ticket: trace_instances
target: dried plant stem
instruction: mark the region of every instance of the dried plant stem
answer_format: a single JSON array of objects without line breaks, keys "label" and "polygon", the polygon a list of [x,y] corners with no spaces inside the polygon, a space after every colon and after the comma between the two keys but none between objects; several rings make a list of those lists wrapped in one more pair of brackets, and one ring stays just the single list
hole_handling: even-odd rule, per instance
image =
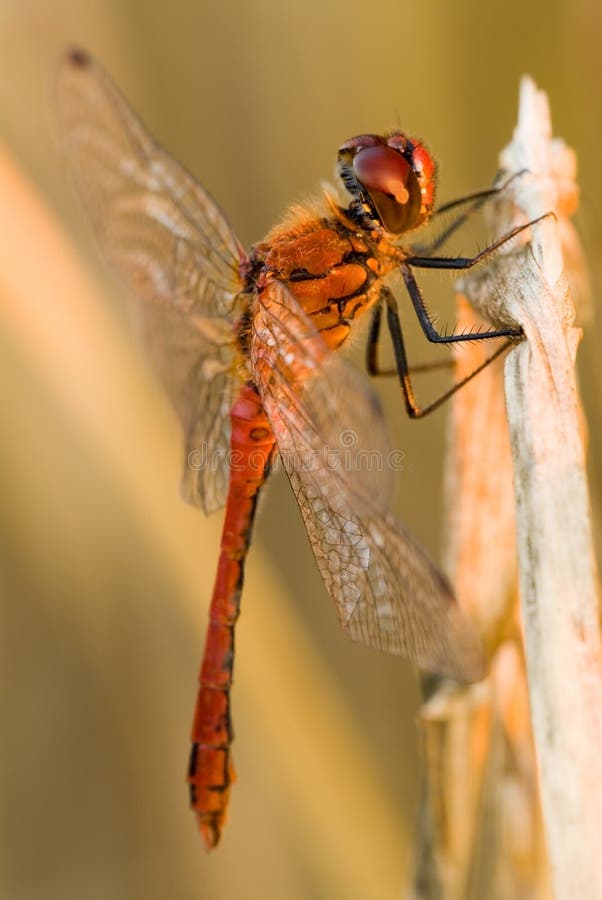
[{"label": "dried plant stem", "polygon": [[[498,360],[454,399],[449,425],[449,450],[446,473],[448,518],[446,568],[456,584],[458,595],[480,624],[491,658],[490,674],[486,682],[469,687],[440,682],[424,706],[421,715],[425,754],[424,802],[419,825],[420,854],[414,897],[451,900],[531,900],[546,897],[545,855],[542,831],[538,816],[538,799],[523,662],[516,619],[516,562],[511,458],[503,395],[503,360]],[[490,349],[476,344],[459,352],[457,377],[461,377],[480,364]],[[458,320],[460,328],[482,325],[464,299],[460,298]]]},{"label": "dried plant stem", "polygon": [[[560,142],[552,140],[547,100],[529,79],[522,80],[519,119],[513,140],[501,157],[506,172],[522,172],[499,197],[493,221],[497,234],[554,209],[554,213],[531,228],[527,242],[498,255],[489,265],[462,281],[463,292],[489,323],[521,325],[526,337],[507,355],[504,380],[509,446],[491,447],[490,430],[507,431],[497,414],[478,425],[478,403],[492,411],[491,381],[479,379],[471,396],[458,398],[454,412],[454,447],[449,469],[455,499],[448,562],[460,595],[480,622],[492,658],[491,675],[482,689],[491,725],[486,731],[466,714],[474,705],[475,689],[457,689],[454,703],[445,700],[450,688],[441,687],[423,709],[428,746],[433,740],[433,709],[439,725],[437,764],[427,769],[433,835],[426,836],[437,856],[438,880],[416,890],[419,897],[468,898],[544,897],[547,891],[538,809],[539,791],[550,866],[551,892],[559,900],[576,897],[602,900],[602,856],[599,852],[602,802],[602,645],[580,406],[574,372],[575,353],[582,332],[573,326],[574,311],[565,264],[564,248],[576,246],[568,216],[576,209],[575,156]],[[529,704],[524,687],[525,667],[518,628],[513,631],[511,566],[506,551],[515,526],[499,491],[509,491],[508,465],[512,462],[519,588]],[[472,761],[472,782],[451,738],[466,721],[464,752]],[[466,791],[465,822],[453,802],[459,781]],[[529,725],[533,732],[538,766],[534,766]],[[484,449],[486,468],[475,449]]]},{"label": "dried plant stem", "polygon": [[550,317],[537,308],[537,298],[532,296],[535,326],[528,343],[512,352],[506,367],[506,394],[515,473],[520,591],[532,717],[540,769],[543,810],[557,897],[602,898],[602,855],[596,851],[600,841],[600,813],[602,806],[602,674],[595,566],[592,551],[590,517],[572,363],[574,348],[558,328],[547,329]]},{"label": "dried plant stem", "polygon": [[[602,799],[602,657],[596,572],[580,410],[573,363],[580,332],[572,326],[574,312],[564,271],[560,227],[551,216],[534,227],[532,241],[517,257],[513,276],[505,258],[495,270],[499,304],[492,313],[520,322],[526,337],[508,356],[505,369],[505,391],[514,473],[520,593],[531,715],[539,765],[543,814],[551,864],[553,889],[557,898],[574,897],[602,898],[602,856],[599,852]],[[522,85],[519,124],[502,160],[516,172],[526,167],[531,174],[517,180],[505,204],[513,204],[529,220],[552,208],[556,210],[562,224],[571,163],[562,147],[550,143],[550,121],[547,100],[527,78]]]}]

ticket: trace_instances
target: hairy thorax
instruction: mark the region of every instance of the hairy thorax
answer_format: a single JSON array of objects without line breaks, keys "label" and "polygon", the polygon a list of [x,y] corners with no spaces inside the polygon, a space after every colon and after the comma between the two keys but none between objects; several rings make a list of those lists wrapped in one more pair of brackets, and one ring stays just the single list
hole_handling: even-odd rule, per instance
[{"label": "hairy thorax", "polygon": [[285,220],[268,234],[264,241],[252,246],[247,289],[258,295],[273,280],[281,281],[295,297],[304,311],[332,349],[338,348],[347,338],[355,319],[378,300],[382,279],[398,266],[404,254],[385,239],[382,234],[361,232],[345,217],[344,213],[327,194],[323,204],[293,208]]}]

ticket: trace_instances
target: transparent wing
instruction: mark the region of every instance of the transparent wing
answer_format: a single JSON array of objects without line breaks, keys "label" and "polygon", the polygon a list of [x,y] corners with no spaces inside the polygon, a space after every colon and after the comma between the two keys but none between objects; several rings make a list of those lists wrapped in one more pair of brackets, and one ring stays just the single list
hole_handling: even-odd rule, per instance
[{"label": "transparent wing", "polygon": [[[140,303],[136,312],[140,329],[150,352],[150,358],[182,421],[186,438],[186,460],[182,491],[187,499],[209,511],[223,505],[227,483],[227,454],[229,446],[229,411],[235,374],[235,348],[233,326],[239,314],[238,296],[242,286],[239,269],[245,255],[217,204],[203,188],[155,142],[101,67],[84,52],[76,50],[64,57],[57,74],[56,99],[62,142],[74,180],[88,211],[104,253]],[[193,462],[202,458],[209,464],[200,466]]]},{"label": "transparent wing", "polygon": [[291,484],[302,513],[317,564],[335,605],[340,623],[353,639],[407,657],[425,668],[468,681],[482,676],[483,663],[479,641],[469,621],[462,616],[449,584],[389,510],[391,472],[397,458],[388,451],[384,426],[375,397],[365,378],[327,345],[305,316],[292,295],[281,285],[274,283],[259,296],[251,348],[254,373]]}]

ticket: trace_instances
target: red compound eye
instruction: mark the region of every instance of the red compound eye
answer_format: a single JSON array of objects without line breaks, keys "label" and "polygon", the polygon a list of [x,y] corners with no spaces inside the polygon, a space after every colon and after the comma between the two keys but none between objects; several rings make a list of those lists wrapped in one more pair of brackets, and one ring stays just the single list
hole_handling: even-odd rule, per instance
[{"label": "red compound eye", "polygon": [[423,206],[429,213],[434,204],[436,173],[436,165],[431,155],[428,151],[422,144],[416,143],[412,151],[412,163],[415,170],[419,172],[423,196]]},{"label": "red compound eye", "polygon": [[393,149],[383,146],[377,146],[361,150],[354,159],[353,166],[355,173],[362,184],[370,193],[374,190],[390,195],[399,203],[404,204],[408,202],[409,194],[407,184],[408,178],[412,170],[406,159]]},{"label": "red compound eye", "polygon": [[343,144],[339,150],[339,156],[349,151],[350,151],[354,154],[367,148],[386,144],[382,136],[371,134],[363,134],[350,139]]},{"label": "red compound eye", "polygon": [[417,176],[420,184],[422,195],[422,211],[421,218],[422,222],[429,215],[434,203],[436,175],[436,165],[430,153],[421,142],[400,132],[394,132],[387,137],[387,145],[403,154],[410,164]]},{"label": "red compound eye", "polygon": [[412,228],[419,218],[422,204],[420,186],[417,177],[406,158],[397,151],[385,145],[379,145],[360,150],[353,159],[353,170],[359,182],[370,197],[384,228],[391,233],[399,234]]},{"label": "red compound eye", "polygon": [[384,136],[369,134],[359,135],[344,143],[339,150],[338,159],[339,175],[358,206],[360,219],[370,214],[371,206],[373,219],[377,219],[387,231],[399,235],[422,224],[429,217],[434,201],[435,179],[435,165],[430,155],[421,143],[410,138],[401,132],[397,131]]},{"label": "red compound eye", "polygon": [[404,134],[400,132],[391,133],[386,140],[387,145],[404,154],[413,148],[413,142]]}]

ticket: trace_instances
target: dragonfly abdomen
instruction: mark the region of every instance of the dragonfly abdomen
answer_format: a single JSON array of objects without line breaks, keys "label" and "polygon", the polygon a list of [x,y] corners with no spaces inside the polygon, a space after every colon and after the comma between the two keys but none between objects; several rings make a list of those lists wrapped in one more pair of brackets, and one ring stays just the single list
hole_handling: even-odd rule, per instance
[{"label": "dragonfly abdomen", "polygon": [[217,572],[211,604],[204,656],[199,677],[200,682],[191,736],[192,744],[188,776],[191,804],[197,815],[200,830],[207,847],[212,848],[217,844],[225,821],[230,787],[236,776],[231,757],[232,730],[230,712],[230,692],[232,681],[234,650],[234,627],[239,614],[244,564],[249,545],[258,492],[267,477],[275,446],[275,439],[255,388],[249,384],[242,387],[231,411],[231,441],[230,482]]}]

